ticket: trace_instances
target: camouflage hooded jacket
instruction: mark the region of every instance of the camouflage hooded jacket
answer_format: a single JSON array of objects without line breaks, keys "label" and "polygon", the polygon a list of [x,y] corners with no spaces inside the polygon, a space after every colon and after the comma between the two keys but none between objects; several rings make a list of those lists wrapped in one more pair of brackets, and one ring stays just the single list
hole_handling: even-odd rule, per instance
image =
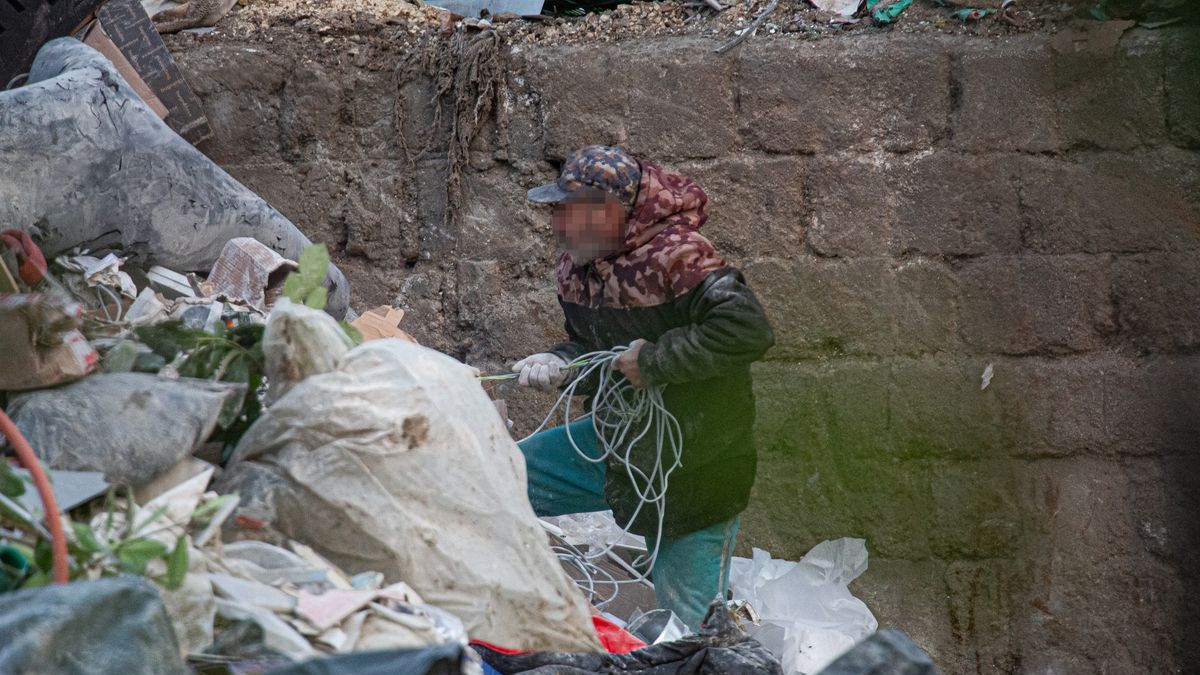
[{"label": "camouflage hooded jacket", "polygon": [[[564,312],[569,340],[551,350],[570,361],[585,353],[647,339],[637,361],[648,386],[665,385],[664,400],[683,430],[683,464],[670,475],[663,534],[676,537],[732,518],[746,507],[755,475],[756,457],[752,433],[755,409],[750,368],[774,343],[773,332],[763,310],[739,271],[729,266],[698,230],[707,218],[707,195],[690,179],[642,161],[637,197],[632,207],[623,250],[607,258],[578,266],[565,254],[558,267],[559,299]],[[634,516],[640,500],[624,468],[610,465],[606,481],[606,498],[620,524]],[[643,508],[632,530],[651,537],[657,530],[653,509]],[[648,473],[654,461],[652,444],[634,449],[634,463]]]}]

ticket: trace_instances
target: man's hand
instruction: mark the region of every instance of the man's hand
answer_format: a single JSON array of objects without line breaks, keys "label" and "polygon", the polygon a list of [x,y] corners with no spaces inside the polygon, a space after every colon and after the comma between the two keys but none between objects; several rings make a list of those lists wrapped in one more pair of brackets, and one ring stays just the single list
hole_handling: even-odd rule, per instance
[{"label": "man's hand", "polygon": [[520,374],[518,381],[519,385],[544,390],[552,390],[563,384],[568,377],[568,373],[565,369],[567,362],[560,356],[550,353],[543,353],[530,356],[518,362],[512,367],[512,371]]},{"label": "man's hand", "polygon": [[613,367],[620,372],[637,388],[644,388],[646,385],[638,365],[638,356],[642,348],[647,341],[643,339],[638,339],[629,345],[629,349],[623,352],[615,359]]}]

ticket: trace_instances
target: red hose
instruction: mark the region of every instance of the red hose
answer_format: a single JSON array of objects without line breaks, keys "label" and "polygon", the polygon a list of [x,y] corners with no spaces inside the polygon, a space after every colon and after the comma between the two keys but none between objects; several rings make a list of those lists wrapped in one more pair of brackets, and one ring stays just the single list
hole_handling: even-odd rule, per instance
[{"label": "red hose", "polygon": [[67,543],[55,497],[49,482],[36,456],[28,442],[7,414],[0,409],[0,430],[7,438],[9,443],[15,450],[21,464],[30,474],[42,501],[48,527],[50,531],[53,557],[53,582],[66,584],[69,580],[67,550]]}]

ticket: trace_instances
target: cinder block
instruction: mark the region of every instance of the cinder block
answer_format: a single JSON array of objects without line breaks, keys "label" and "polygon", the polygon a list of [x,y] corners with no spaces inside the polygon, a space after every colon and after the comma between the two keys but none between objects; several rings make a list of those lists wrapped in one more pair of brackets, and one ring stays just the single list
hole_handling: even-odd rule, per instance
[{"label": "cinder block", "polygon": [[1057,354],[1084,351],[1101,347],[1116,328],[1107,269],[1107,259],[1092,256],[988,256],[965,263],[960,274],[963,292],[962,336],[969,347],[982,354]]},{"label": "cinder block", "polygon": [[1104,351],[1066,358],[1033,357],[992,359],[992,378],[985,392],[996,399],[1000,412],[999,424],[1006,430],[1006,444],[1009,454],[1027,457],[1066,456],[1081,454],[1109,454],[1117,448],[1117,442],[1107,420],[1106,402],[1123,373],[1135,367],[1133,360]]},{"label": "cinder block", "polygon": [[1200,347],[1200,254],[1192,253],[1148,254],[1120,258],[1114,265],[1113,289],[1121,341],[1147,352],[1171,352]]},{"label": "cinder block", "polygon": [[[290,160],[314,159],[328,154],[339,147],[339,132],[345,132],[339,123],[342,92],[342,88],[339,82],[340,74],[329,72],[317,63],[307,63],[304,67],[293,69],[278,95],[281,112],[280,117],[279,136],[284,157]],[[354,148],[354,154],[362,152],[362,148]]]},{"label": "cinder block", "polygon": [[214,161],[223,165],[250,161],[265,162],[282,156],[278,129],[281,116],[280,102],[277,93],[286,81],[292,68],[290,60],[275,53],[257,50],[253,52],[229,44],[213,43],[195,45],[190,49],[173,55],[183,75],[202,102],[213,133],[199,148]]},{"label": "cinder block", "polygon": [[330,213],[330,225],[344,232],[345,249],[347,254],[360,257],[377,264],[399,266],[402,261],[413,262],[420,257],[419,225],[417,215],[405,199],[403,177],[408,168],[407,162],[393,160],[380,162],[372,161],[359,168],[359,172],[345,174],[345,186],[339,195],[330,200],[334,205]]},{"label": "cinder block", "polygon": [[1025,563],[1020,560],[991,559],[987,560],[957,560],[949,564],[944,579],[950,626],[955,639],[948,647],[947,661],[937,662],[944,673],[1004,673],[1021,672],[1026,644],[1015,631],[1014,620],[1027,612],[1023,602],[1034,582]]},{"label": "cinder block", "polygon": [[1082,158],[1075,162],[1042,158],[1021,158],[1020,179],[1026,245],[1033,251],[1049,253],[1121,253],[1168,250],[1195,250],[1200,247],[1200,203],[1195,198],[1195,190],[1200,184],[1200,163],[1183,151],[1171,151],[1149,156],[1119,156],[1106,153]]},{"label": "cinder block", "polygon": [[1013,150],[1033,152],[1057,151],[1065,146],[1065,140],[1059,119],[1055,94],[1056,85],[1054,62],[1042,36],[1009,37],[999,42],[974,40],[961,43],[955,50],[956,60],[955,80],[959,96],[953,122],[954,146],[972,151]]},{"label": "cinder block", "polygon": [[[342,98],[344,121],[342,127],[345,131],[344,137],[368,157],[383,160],[408,160],[402,145],[409,142],[407,136],[402,144],[398,130],[402,128],[413,137],[409,152],[414,154],[420,150],[423,144],[430,136],[428,129],[418,136],[415,131],[422,128],[417,119],[418,111],[408,112],[404,107],[407,103],[397,89],[394,76],[389,73],[370,71],[351,72],[343,81]],[[424,107],[432,109],[431,105],[426,102]]]},{"label": "cinder block", "polygon": [[[1162,143],[1166,136],[1166,124],[1163,80],[1165,51],[1162,39],[1158,35],[1130,32],[1116,45],[1106,34],[1109,25],[1120,22],[1085,22],[1062,31],[1054,37],[1057,98],[1061,127],[1069,145],[1112,149],[1129,149]],[[1085,31],[1075,31],[1075,26],[1090,27]]]},{"label": "cinder block", "polygon": [[1130,504],[1141,542],[1150,553],[1180,569],[1195,569],[1200,562],[1200,548],[1194,523],[1195,514],[1200,508],[1200,455],[1194,453],[1185,455],[1150,456],[1127,459],[1124,465],[1129,480]]},{"label": "cinder block", "polygon": [[1013,437],[1024,433],[1024,429],[1004,426],[1001,422],[1001,406],[994,393],[980,389],[981,376],[989,360],[982,358],[956,357],[928,357],[917,359],[895,359],[890,364],[892,382],[889,394],[890,427],[895,448],[899,456],[923,458],[930,457],[975,459],[1003,456]]},{"label": "cinder block", "polygon": [[969,672],[967,663],[960,666],[951,659],[950,647],[955,643],[946,604],[946,561],[934,559],[916,561],[887,559],[870,550],[869,572],[851,585],[851,591],[868,605],[879,622],[880,628],[896,626],[908,634],[917,645],[926,650],[944,673]]},{"label": "cinder block", "polygon": [[499,260],[512,279],[524,271],[544,270],[547,277],[552,276],[553,263],[557,260],[556,246],[550,223],[550,208],[531,204],[526,197],[526,187],[513,179],[511,172],[499,167],[486,171],[470,173],[464,176],[464,206],[458,226],[457,245],[461,255]]},{"label": "cinder block", "polygon": [[399,133],[403,132],[403,139],[397,138],[397,142],[407,145],[409,154],[406,159],[414,161],[434,156],[443,156],[447,151],[451,118],[448,110],[444,110],[440,119],[437,118],[437,110],[442,104],[437,95],[437,89],[431,77],[416,75],[405,81],[398,88],[395,105],[399,108],[398,115]]},{"label": "cinder block", "polygon": [[893,307],[890,301],[892,280],[888,261],[884,259],[860,259],[832,260],[806,258],[798,260],[767,259],[756,261],[747,266],[746,273],[775,326],[777,343],[773,351],[774,358],[803,358],[851,355],[888,355],[894,350]]},{"label": "cinder block", "polygon": [[813,546],[823,540],[848,536],[864,538],[871,555],[894,559],[921,560],[929,558],[928,532],[932,524],[930,519],[931,503],[927,471],[919,463],[899,462],[889,457],[872,458],[839,454],[828,447],[799,448],[792,454],[760,453],[759,470],[746,518],[756,546],[769,549],[775,556],[797,560]]},{"label": "cinder block", "polygon": [[791,455],[809,452],[825,452],[858,457],[886,458],[892,453],[888,427],[890,373],[887,364],[847,359],[837,359],[828,361],[795,363],[767,362],[755,366],[754,374],[758,416],[756,434],[760,450]]},{"label": "cinder block", "polygon": [[424,345],[447,354],[462,357],[470,344],[463,344],[464,338],[457,323],[458,290],[457,266],[419,264],[411,270],[407,269],[394,275],[402,279],[399,291],[393,299],[393,304],[406,312],[402,327]]},{"label": "cinder block", "polygon": [[806,191],[807,239],[812,251],[823,257],[858,257],[884,255],[890,252],[895,216],[892,189],[888,184],[887,173],[892,162],[877,162],[871,158],[855,156],[817,157],[809,162],[809,178]]},{"label": "cinder block", "polygon": [[948,266],[930,259],[913,259],[899,262],[893,267],[894,299],[892,309],[896,324],[896,338],[895,351],[899,354],[919,354],[933,352],[962,352],[963,346],[959,333],[960,321],[961,292],[958,278]]},{"label": "cinder block", "polygon": [[420,228],[420,254],[422,259],[440,261],[442,256],[451,254],[455,249],[458,234],[456,223],[448,217],[448,171],[445,159],[429,159],[419,163],[410,169],[414,174],[418,223]]},{"label": "cinder block", "polygon": [[897,194],[895,244],[896,252],[949,256],[978,255],[988,253],[1015,253],[1021,249],[1021,218],[1015,179],[1017,165],[1011,157],[1000,155],[965,155],[935,152],[904,166],[897,166],[892,174]]},{"label": "cinder block", "polygon": [[1137,359],[1136,363],[1113,374],[1106,389],[1103,422],[1121,453],[1148,455],[1183,455],[1200,456],[1200,355],[1181,355]]},{"label": "cinder block", "polygon": [[739,94],[742,136],[751,148],[780,153],[815,153],[852,149],[906,151],[927,147],[947,135],[950,106],[950,61],[944,42],[927,37],[917,40],[896,36],[875,36],[831,42],[751,41],[741,48]]},{"label": "cinder block", "polygon": [[682,163],[677,166],[679,171],[693,178],[709,196],[709,220],[701,230],[724,255],[736,261],[743,261],[759,257],[782,257],[797,258],[804,254],[804,220],[809,207],[804,200],[807,171],[803,160],[797,158],[732,156],[721,160]]},{"label": "cinder block", "polygon": [[541,93],[529,87],[525,71],[514,68],[507,72],[507,92],[501,92],[502,109],[506,117],[508,130],[507,149],[509,162],[521,169],[535,165],[546,158],[544,132],[541,109]]},{"label": "cinder block", "polygon": [[619,51],[622,68],[637,75],[636,85],[628,90],[627,148],[637,155],[659,161],[723,156],[738,144],[732,77],[734,61],[714,53],[715,42],[687,38],[635,41]]},{"label": "cinder block", "polygon": [[[933,498],[932,520],[938,524],[930,530],[931,547],[935,556],[948,560],[1015,557],[1024,553],[1029,532],[1025,525],[1018,494],[1022,465],[1004,459],[969,462],[935,462],[931,469],[931,490]],[[1003,607],[992,607],[997,616],[1004,616]]]},{"label": "cinder block", "polygon": [[1171,140],[1180,147],[1200,148],[1200,29],[1190,27],[1176,30],[1169,34],[1166,55],[1165,93],[1167,101],[1167,121]]},{"label": "cinder block", "polygon": [[524,92],[536,92],[539,103],[546,157],[552,159],[561,159],[574,150],[590,144],[622,144],[629,139],[629,121],[628,92],[637,85],[635,74],[623,60],[621,51],[613,49],[597,49],[595,45],[566,45],[523,50],[513,61],[514,67],[524,70]]},{"label": "cinder block", "polygon": [[[1036,487],[1039,501],[1029,503],[1041,517],[1029,526],[1039,528],[1037,546],[1025,560],[1033,578],[1025,601],[1036,610],[1018,618],[1016,635],[1040,647],[1030,650],[1025,659],[1042,667],[1053,666],[1056,672],[1138,672],[1182,665],[1173,654],[1176,622],[1187,613],[1187,592],[1177,571],[1155,559],[1142,543],[1128,468],[1123,462],[1107,459],[1071,459],[1034,462],[1028,484]],[[1126,640],[1130,625],[1139,625],[1144,633],[1137,641]],[[1125,608],[1122,612],[1111,612],[1113,606]],[[1055,649],[1043,650],[1041,645],[1054,645]]]}]

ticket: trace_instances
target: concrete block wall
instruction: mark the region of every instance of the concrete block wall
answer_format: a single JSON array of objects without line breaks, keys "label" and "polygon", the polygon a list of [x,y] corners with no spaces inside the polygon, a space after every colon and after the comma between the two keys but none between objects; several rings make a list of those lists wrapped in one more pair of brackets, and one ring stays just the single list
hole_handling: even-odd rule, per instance
[{"label": "concrete block wall", "polygon": [[[756,370],[761,464],[742,542],[794,560],[824,538],[864,536],[872,565],[855,587],[882,622],[908,631],[948,673],[1164,673],[1185,671],[1200,660],[1195,641],[1200,460],[1200,32],[1193,28],[1122,32],[1094,23],[1088,29],[1001,39],[875,34],[811,41],[757,37],[732,54],[717,57],[709,40],[676,37],[632,43],[506,49],[498,113],[474,142],[461,217],[447,221],[446,113],[434,127],[432,83],[415,68],[416,56],[384,40],[354,35],[274,49],[228,40],[171,43],[189,81],[204,101],[217,136],[202,149],[331,249],[351,280],[357,305],[395,304],[408,310],[405,326],[426,343],[491,371],[558,339],[562,328],[549,271],[553,253],[547,212],[524,203],[524,190],[554,177],[558,158],[580,144],[612,143],[695,176],[713,199],[707,235],[744,270],[776,323],[779,344]],[[547,399],[509,390],[523,429],[543,413]]]}]

